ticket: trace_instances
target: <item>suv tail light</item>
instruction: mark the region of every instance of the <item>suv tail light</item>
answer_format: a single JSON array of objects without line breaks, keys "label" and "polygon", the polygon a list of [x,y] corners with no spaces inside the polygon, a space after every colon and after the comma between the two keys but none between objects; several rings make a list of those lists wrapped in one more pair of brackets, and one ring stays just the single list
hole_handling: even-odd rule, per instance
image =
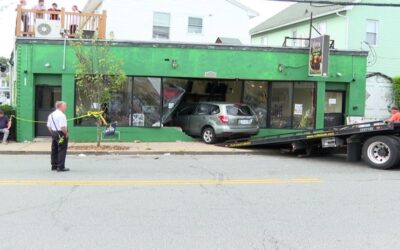
[{"label": "suv tail light", "polygon": [[224,115],[222,115],[218,116],[218,117],[221,122],[221,123],[226,124],[228,124],[229,120],[229,117]]}]

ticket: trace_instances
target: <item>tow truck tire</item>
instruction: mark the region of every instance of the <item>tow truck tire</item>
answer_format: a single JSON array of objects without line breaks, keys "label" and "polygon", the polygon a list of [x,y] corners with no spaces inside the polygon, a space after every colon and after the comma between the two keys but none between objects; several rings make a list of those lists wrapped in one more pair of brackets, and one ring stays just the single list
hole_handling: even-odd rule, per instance
[{"label": "tow truck tire", "polygon": [[389,136],[376,136],[368,139],[364,144],[362,150],[362,155],[364,160],[370,167],[384,170],[394,168],[399,163],[400,157],[400,141],[393,138]]}]

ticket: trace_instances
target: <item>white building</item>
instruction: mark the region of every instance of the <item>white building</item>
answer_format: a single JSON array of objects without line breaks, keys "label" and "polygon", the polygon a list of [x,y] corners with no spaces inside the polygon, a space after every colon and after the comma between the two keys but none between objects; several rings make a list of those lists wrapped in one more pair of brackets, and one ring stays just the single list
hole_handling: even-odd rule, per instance
[{"label": "white building", "polygon": [[89,0],[84,8],[83,12],[94,12],[99,13],[106,9],[107,13],[107,33],[112,32],[116,40],[140,40],[144,41],[167,40],[179,42],[200,43],[214,43],[218,37],[237,38],[244,44],[250,44],[250,38],[248,29],[249,25],[249,19],[259,14],[234,0],[117,0]]},{"label": "white building", "polygon": [[10,81],[9,77],[9,73],[8,71],[6,72],[0,72],[0,104],[10,104],[11,92]]}]

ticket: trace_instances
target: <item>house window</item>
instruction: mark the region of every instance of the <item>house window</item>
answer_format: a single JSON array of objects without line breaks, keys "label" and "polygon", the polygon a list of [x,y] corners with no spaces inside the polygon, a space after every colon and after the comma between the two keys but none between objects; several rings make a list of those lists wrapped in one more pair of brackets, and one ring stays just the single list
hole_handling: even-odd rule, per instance
[{"label": "house window", "polygon": [[268,46],[268,37],[266,36],[262,37],[261,38],[261,45],[266,46]]},{"label": "house window", "polygon": [[377,45],[377,39],[378,25],[378,21],[374,20],[367,20],[366,37],[366,42],[371,45]]},{"label": "house window", "polygon": [[318,24],[318,30],[320,34],[321,35],[325,35],[327,31],[327,26],[326,22],[322,22]]},{"label": "house window", "polygon": [[170,13],[154,12],[153,19],[153,38],[156,39],[169,39],[170,35]]},{"label": "house window", "polygon": [[190,17],[188,19],[188,32],[191,33],[201,34],[202,33],[203,25],[203,20],[202,18]]},{"label": "house window", "polygon": [[297,30],[293,30],[292,33],[291,37],[292,39],[292,46],[295,47],[297,46],[297,39],[296,41],[297,35]]}]

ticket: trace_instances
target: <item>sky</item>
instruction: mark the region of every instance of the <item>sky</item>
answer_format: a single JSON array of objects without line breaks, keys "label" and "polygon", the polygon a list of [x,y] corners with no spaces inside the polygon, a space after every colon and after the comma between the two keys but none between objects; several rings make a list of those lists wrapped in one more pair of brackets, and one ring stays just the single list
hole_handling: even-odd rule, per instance
[{"label": "sky", "polygon": [[[15,9],[17,0],[0,0],[0,56],[9,57],[12,51],[14,42],[15,22]],[[250,20],[250,28],[257,24],[265,20],[269,17],[278,12],[289,5],[288,3],[277,2],[264,0],[237,0],[243,4],[244,4],[257,11],[261,16],[254,18]],[[75,4],[79,6],[80,9],[82,9],[87,1],[88,0],[47,0],[48,3],[57,2],[59,7],[64,7],[68,10]],[[36,4],[37,0],[27,0],[28,6],[32,7]]]}]

